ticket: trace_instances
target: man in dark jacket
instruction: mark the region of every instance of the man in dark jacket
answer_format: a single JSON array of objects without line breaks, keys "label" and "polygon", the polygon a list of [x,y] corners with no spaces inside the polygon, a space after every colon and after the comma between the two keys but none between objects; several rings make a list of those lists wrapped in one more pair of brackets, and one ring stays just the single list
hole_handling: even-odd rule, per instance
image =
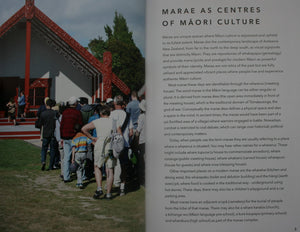
[{"label": "man in dark jacket", "polygon": [[53,100],[49,99],[46,102],[46,110],[43,111],[40,116],[39,126],[42,128],[42,144],[41,155],[42,169],[44,172],[46,163],[46,157],[48,149],[49,144],[50,146],[50,159],[49,168],[46,170],[52,170],[53,168],[55,156],[55,145],[56,139],[54,135],[55,128],[56,124],[57,116],[57,112],[51,109],[53,102]]},{"label": "man in dark jacket", "polygon": [[94,115],[95,109],[96,108],[92,105],[89,105],[88,103],[88,99],[84,97],[80,97],[79,100],[79,104],[81,105],[81,109],[80,109],[82,117],[83,123],[83,125],[87,124],[90,117]]}]

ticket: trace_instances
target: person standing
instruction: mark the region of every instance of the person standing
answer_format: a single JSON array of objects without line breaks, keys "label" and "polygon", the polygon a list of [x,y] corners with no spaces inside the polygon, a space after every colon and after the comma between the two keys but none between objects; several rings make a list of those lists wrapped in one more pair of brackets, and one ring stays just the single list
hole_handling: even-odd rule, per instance
[{"label": "person standing", "polygon": [[16,120],[15,114],[16,112],[16,105],[13,97],[11,98],[10,99],[6,106],[8,107],[8,122],[10,122],[12,120],[15,126],[17,125]]},{"label": "person standing", "polygon": [[137,128],[138,124],[138,119],[140,112],[139,103],[137,93],[136,91],[132,91],[131,96],[131,101],[127,104],[126,108],[126,112],[130,114],[130,118],[133,124],[134,131]]},{"label": "person standing", "polygon": [[[110,155],[108,155],[108,149],[110,148],[109,143],[105,145],[104,141],[110,136],[112,129],[112,119],[108,116],[110,116],[110,110],[108,106],[103,106],[100,111],[100,118],[92,121],[84,126],[83,126],[82,130],[85,135],[89,138],[93,140],[95,144],[94,153],[94,169],[97,188],[92,198],[99,199],[102,194],[103,196],[102,183],[102,173],[101,169],[105,163],[108,174],[107,179],[107,185],[106,194],[104,198],[109,200],[113,198],[111,193],[114,176],[114,168],[116,164],[116,159]],[[94,129],[96,129],[97,135],[99,137],[93,137],[89,132]]]},{"label": "person standing", "polygon": [[46,102],[46,110],[41,113],[40,117],[39,126],[43,128],[42,133],[42,139],[41,160],[42,166],[41,170],[43,171],[45,170],[46,160],[46,156],[48,149],[49,144],[50,146],[50,159],[49,166],[47,170],[52,170],[54,165],[55,153],[55,145],[56,139],[54,134],[56,125],[57,115],[56,111],[55,111],[51,109],[53,102],[53,100],[49,99]]},{"label": "person standing", "polygon": [[57,111],[58,117],[57,115],[58,119],[56,122],[55,136],[56,140],[56,158],[58,158],[58,159],[59,165],[57,162],[55,165],[56,167],[60,167],[60,176],[63,180],[63,163],[64,155],[63,144],[63,140],[61,139],[60,130],[60,126],[61,122],[62,114],[65,108],[64,104],[60,103],[59,105],[52,108],[52,109]]},{"label": "person standing", "polygon": [[21,91],[20,96],[18,99],[18,114],[21,118],[22,122],[24,120],[26,119],[24,119],[26,115],[25,114],[25,108],[26,102],[25,98],[24,91]]},{"label": "person standing", "polygon": [[64,156],[63,163],[63,179],[65,183],[67,182],[71,182],[70,173],[70,165],[72,153],[72,140],[76,133],[74,129],[75,124],[83,125],[81,112],[80,111],[76,109],[77,105],[77,98],[73,95],[68,101],[69,107],[63,111],[61,121],[60,128],[60,132],[61,138],[63,141]]},{"label": "person standing", "polygon": [[[128,155],[128,151],[130,146],[129,144],[129,140],[130,138],[133,134],[133,127],[131,119],[130,121],[130,117],[123,109],[123,97],[119,95],[114,98],[114,105],[115,110],[112,111],[110,117],[113,121],[114,127],[116,128],[112,128],[117,132],[123,136],[124,140],[124,147],[119,156],[119,158],[117,164],[115,168],[115,172],[116,180],[118,180],[119,178],[120,184],[120,196],[124,196],[125,194],[125,185],[127,174],[128,164],[129,166],[130,162]],[[116,185],[118,185],[117,181],[115,181]]]},{"label": "person standing", "polygon": [[87,124],[90,117],[94,115],[94,110],[95,112],[93,105],[88,104],[88,99],[84,97],[81,97],[79,101],[79,103],[81,107],[80,111],[81,111],[83,123],[83,125]]},{"label": "person standing", "polygon": [[[94,176],[94,145],[93,143],[88,145],[88,150],[86,162],[87,165],[86,166],[84,175],[84,179],[89,179]],[[89,118],[88,123],[100,118],[100,111],[102,106],[99,104],[95,104],[94,106],[95,108],[94,115],[93,115]],[[93,137],[97,138],[97,135],[96,128],[89,132],[91,133]],[[103,171],[102,173],[104,177],[105,176],[105,172]],[[104,165],[104,171],[105,169],[105,163]]]},{"label": "person standing", "polygon": [[135,133],[136,133],[136,135],[139,139],[138,149],[137,156],[137,162],[138,176],[139,184],[143,186],[145,186],[145,141],[146,141],[145,136],[145,130],[146,110],[146,101],[144,100],[142,100],[139,105],[141,113],[140,114],[138,120],[138,126]]}]

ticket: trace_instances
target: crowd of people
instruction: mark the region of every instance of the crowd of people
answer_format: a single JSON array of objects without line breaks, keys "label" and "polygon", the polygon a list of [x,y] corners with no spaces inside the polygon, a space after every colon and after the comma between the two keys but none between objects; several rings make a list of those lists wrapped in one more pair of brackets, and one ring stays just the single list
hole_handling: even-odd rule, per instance
[{"label": "crowd of people", "polygon": [[[62,180],[66,183],[74,181],[73,177],[76,176],[76,187],[83,189],[85,186],[85,181],[95,177],[96,183],[96,190],[93,196],[96,199],[112,199],[112,190],[113,186],[118,187],[120,196],[125,195],[132,187],[136,188],[145,184],[145,124],[146,102],[144,97],[138,97],[137,92],[133,91],[128,102],[125,102],[121,95],[116,96],[112,99],[110,98],[103,102],[96,98],[95,104],[88,104],[88,99],[83,97],[77,98],[73,96],[65,103],[57,104],[54,99],[45,98],[44,104],[38,109],[36,127],[40,128],[42,141],[41,156],[42,171],[60,168]],[[122,141],[122,148],[118,151],[111,145],[116,137],[114,134],[118,134]],[[46,170],[46,158],[48,150],[50,155],[49,167]],[[103,186],[102,180],[105,176],[107,185]]]}]

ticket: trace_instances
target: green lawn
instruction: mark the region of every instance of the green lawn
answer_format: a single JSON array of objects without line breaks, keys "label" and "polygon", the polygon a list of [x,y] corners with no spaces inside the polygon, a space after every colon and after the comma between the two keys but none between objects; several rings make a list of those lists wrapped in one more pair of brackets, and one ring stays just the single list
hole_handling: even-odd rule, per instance
[{"label": "green lawn", "polygon": [[85,189],[81,190],[75,187],[76,181],[66,184],[59,178],[60,170],[46,171],[41,171],[40,158],[40,148],[34,146],[26,142],[19,140],[0,140],[0,219],[0,232],[10,231],[15,232],[34,232],[61,231],[68,232],[87,231],[91,232],[96,231],[116,231],[121,232],[130,231],[145,231],[145,191],[143,187],[136,191],[130,192],[121,198],[114,192],[115,197],[112,201],[100,200],[94,200],[92,196],[95,190],[96,186],[94,179],[86,183]]}]

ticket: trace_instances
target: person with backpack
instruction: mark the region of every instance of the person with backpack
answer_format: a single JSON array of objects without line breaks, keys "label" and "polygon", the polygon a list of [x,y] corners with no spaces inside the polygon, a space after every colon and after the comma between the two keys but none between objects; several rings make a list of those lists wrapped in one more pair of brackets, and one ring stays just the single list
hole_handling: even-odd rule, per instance
[{"label": "person with backpack", "polygon": [[[114,176],[114,168],[116,164],[116,158],[113,156],[110,144],[110,140],[112,131],[112,124],[113,126],[112,120],[110,117],[110,110],[108,106],[103,106],[100,111],[100,118],[92,121],[84,126],[82,127],[82,131],[89,139],[93,140],[94,146],[94,171],[96,182],[97,188],[93,197],[95,199],[99,199],[103,195],[102,182],[102,169],[103,165],[105,163],[108,175],[106,181],[107,179],[106,185],[107,183],[106,193],[103,199],[112,200],[112,195],[111,193]],[[96,129],[97,137],[93,137],[89,132],[94,129]]]},{"label": "person with backpack", "polygon": [[[128,151],[130,146],[129,143],[129,139],[133,134],[133,127],[132,122],[130,119],[130,114],[126,113],[123,108],[123,98],[120,94],[114,98],[114,107],[115,109],[111,112],[111,116],[110,116],[113,121],[114,125],[115,128],[114,128],[117,133],[123,136],[124,140],[124,147],[120,153],[117,165],[115,169],[115,174],[116,178],[120,177],[120,196],[124,196],[125,194],[125,186],[127,175],[127,170],[131,162],[129,159],[128,155]],[[120,168],[120,172],[118,172],[118,168]]]}]

